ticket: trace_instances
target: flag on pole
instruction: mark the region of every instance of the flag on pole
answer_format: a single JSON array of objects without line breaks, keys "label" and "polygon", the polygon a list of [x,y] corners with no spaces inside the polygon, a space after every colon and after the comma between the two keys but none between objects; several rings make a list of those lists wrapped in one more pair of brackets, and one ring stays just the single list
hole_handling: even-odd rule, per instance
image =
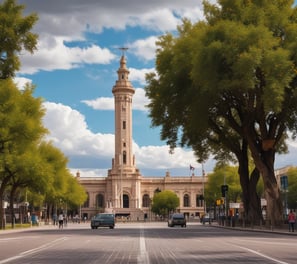
[{"label": "flag on pole", "polygon": [[202,170],[202,176],[204,177],[205,176],[205,172],[203,168]]},{"label": "flag on pole", "polygon": [[196,169],[194,167],[190,165],[190,171],[192,171]]}]

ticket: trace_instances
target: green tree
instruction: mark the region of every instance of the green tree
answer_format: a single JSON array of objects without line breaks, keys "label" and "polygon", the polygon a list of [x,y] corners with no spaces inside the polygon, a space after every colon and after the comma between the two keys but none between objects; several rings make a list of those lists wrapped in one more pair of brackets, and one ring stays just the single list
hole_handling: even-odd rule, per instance
[{"label": "green tree", "polygon": [[84,203],[87,199],[87,194],[84,188],[83,187],[71,173],[70,172],[67,176],[67,190],[65,194],[64,193],[64,197],[67,203],[70,208],[76,209]]},{"label": "green tree", "polygon": [[4,79],[15,76],[15,72],[19,70],[20,66],[19,53],[24,50],[32,53],[36,49],[37,39],[37,35],[31,32],[32,28],[38,19],[36,14],[31,14],[27,16],[23,16],[23,13],[25,6],[16,4],[16,1],[12,0],[5,0],[0,5],[0,79]]},{"label": "green tree", "polygon": [[[11,158],[11,164],[7,165],[6,171],[10,176],[9,186],[7,186],[10,191],[9,198],[11,206],[16,201],[16,195],[23,189],[27,189],[39,193],[45,193],[46,189],[50,184],[50,179],[47,174],[45,170],[45,163],[41,158],[38,151],[36,144],[32,144],[25,152],[18,154],[14,154]],[[11,219],[15,219],[14,211],[14,207],[10,206]],[[14,221],[12,221],[12,228],[14,228]],[[39,202],[41,201],[39,198]]]},{"label": "green tree", "polygon": [[[287,173],[288,181],[288,188],[287,193],[283,193],[283,197],[284,201],[287,197],[288,208],[292,209],[296,209],[297,207],[297,167],[293,167],[289,169]],[[285,189],[284,191],[286,191]]]},{"label": "green tree", "polygon": [[[41,139],[47,132],[42,123],[42,118],[44,114],[44,110],[42,107],[42,100],[39,98],[34,98],[33,95],[34,87],[28,85],[24,90],[20,91],[12,81],[12,79],[0,80],[0,122],[2,125],[0,129],[0,200],[3,200],[6,187],[12,186],[23,185],[25,182],[30,183],[34,174],[36,177],[36,171],[33,175],[28,175],[27,172],[31,173],[36,165],[30,167],[34,161],[30,162],[28,160],[33,153],[38,144]],[[0,207],[0,226],[3,227],[3,211]],[[27,161],[27,165],[23,165],[25,161]],[[14,187],[10,190],[14,191]]]},{"label": "green tree", "polygon": [[64,155],[59,149],[53,146],[51,142],[47,142],[43,141],[40,146],[40,155],[44,161],[47,165],[46,167],[48,176],[51,180],[49,185],[44,194],[45,198],[45,201],[48,205],[50,212],[57,209],[57,207],[60,201],[66,202],[64,197],[67,192],[67,176],[69,176],[69,172],[67,168],[68,159]]},{"label": "green tree", "polygon": [[165,190],[160,192],[155,192],[152,203],[152,212],[156,213],[156,214],[164,216],[164,217],[168,215],[168,213],[175,210],[179,205],[179,199],[177,195],[173,192],[169,190]]},{"label": "green tree", "polygon": [[[36,162],[34,170],[37,170],[39,177],[34,184],[30,184],[27,188],[30,194],[30,203],[32,208],[39,207],[42,205],[47,208],[46,221],[54,213],[61,209],[71,208],[76,209],[87,199],[87,195],[84,189],[73,175],[69,171],[67,167],[68,160],[60,150],[53,146],[51,142],[43,141],[38,145],[38,159],[33,158],[27,162]],[[30,180],[30,175],[25,178]]]},{"label": "green tree", "polygon": [[[20,68],[19,53],[23,51],[33,52],[36,47],[37,41],[37,35],[30,31],[37,20],[35,13],[25,17],[22,13],[25,6],[18,5],[12,0],[7,0],[0,4],[0,121],[1,125],[0,132],[0,198],[1,202],[4,197],[5,189],[12,184],[12,176],[15,172],[11,171],[14,155],[22,155],[25,151],[27,146],[32,142],[39,139],[45,130],[41,124],[41,118],[44,113],[40,107],[41,99],[34,99],[32,96],[33,87],[28,87],[21,93],[13,83],[11,79]],[[0,228],[3,228],[3,209],[0,205]],[[35,111],[37,106],[38,111],[34,113],[29,111]]]},{"label": "green tree", "polygon": [[[296,11],[292,6],[294,1],[272,1],[220,0],[216,6],[204,1],[206,20],[193,25],[187,21],[179,28],[179,34],[176,38],[169,34],[161,37],[158,43],[156,66],[158,75],[150,73],[147,77],[148,85],[145,90],[151,101],[149,105],[153,126],[162,126],[161,136],[173,149],[179,140],[181,144],[191,146],[200,160],[204,160],[210,152],[215,153],[219,147],[227,159],[232,153],[239,162],[239,173],[245,199],[253,199],[250,210],[254,207],[259,211],[259,198],[255,199],[257,182],[261,173],[263,180],[267,205],[267,216],[273,225],[282,221],[282,206],[280,194],[274,173],[275,152],[286,150],[285,140],[290,129],[295,137],[296,129],[296,105],[297,101],[296,90],[296,38],[297,34]],[[250,152],[256,167],[249,174],[248,151]]]},{"label": "green tree", "polygon": [[241,198],[242,192],[238,175],[238,168],[233,166],[216,166],[213,173],[208,175],[208,180],[205,187],[205,196],[206,204],[215,204],[216,200],[222,198],[221,186],[226,184],[228,187],[228,200],[231,202],[240,202]]}]

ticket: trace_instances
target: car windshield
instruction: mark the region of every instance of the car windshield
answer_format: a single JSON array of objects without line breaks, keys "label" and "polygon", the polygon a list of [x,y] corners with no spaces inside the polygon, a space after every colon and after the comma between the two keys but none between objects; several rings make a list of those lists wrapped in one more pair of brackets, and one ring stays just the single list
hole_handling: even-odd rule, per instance
[{"label": "car windshield", "polygon": [[98,214],[100,215],[96,215],[96,219],[110,219],[114,217],[113,214]]},{"label": "car windshield", "polygon": [[184,219],[184,216],[182,215],[173,215],[173,217],[171,218],[176,219]]}]

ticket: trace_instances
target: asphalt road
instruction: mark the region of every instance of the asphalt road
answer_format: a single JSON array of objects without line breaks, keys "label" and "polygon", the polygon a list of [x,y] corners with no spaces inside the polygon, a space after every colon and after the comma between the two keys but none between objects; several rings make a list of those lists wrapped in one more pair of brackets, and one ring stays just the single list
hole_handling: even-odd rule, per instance
[{"label": "asphalt road", "polygon": [[287,234],[241,231],[210,226],[204,226],[199,223],[189,223],[187,228],[176,227],[170,228],[164,223],[118,223],[114,229],[103,228],[92,230],[88,224],[71,224],[62,230],[54,226],[37,227],[24,231],[0,231],[0,263],[45,264],[52,263],[91,264],[96,263],[100,264],[111,263],[159,264],[206,263],[214,264],[219,263],[246,263],[283,263],[297,263],[297,237]]}]

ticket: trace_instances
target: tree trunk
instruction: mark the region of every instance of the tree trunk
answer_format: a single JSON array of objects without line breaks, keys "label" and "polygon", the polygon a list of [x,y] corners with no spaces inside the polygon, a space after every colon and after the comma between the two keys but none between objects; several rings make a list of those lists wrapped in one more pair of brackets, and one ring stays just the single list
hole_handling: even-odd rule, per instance
[{"label": "tree trunk", "polygon": [[272,148],[264,148],[259,154],[259,149],[251,148],[252,155],[255,163],[263,179],[264,185],[265,198],[267,202],[266,215],[266,219],[268,224],[272,226],[276,226],[280,225],[283,221],[283,209],[282,200],[277,182],[274,171],[274,166],[275,150]]},{"label": "tree trunk", "polygon": [[0,210],[0,229],[5,229],[4,213],[3,204],[4,200],[4,196],[2,191],[1,193],[1,187],[0,190],[0,199],[1,203]]},{"label": "tree trunk", "polygon": [[244,216],[244,220],[250,222],[248,223],[254,224],[258,223],[262,220],[262,216],[260,198],[257,193],[256,189],[259,178],[260,177],[258,169],[254,169],[250,176],[249,173],[249,167],[248,152],[245,144],[243,144],[242,150],[240,156],[241,157],[237,156],[239,162],[239,166],[238,171],[240,178],[240,182],[242,190],[242,199],[244,206],[244,210],[245,214]]},{"label": "tree trunk", "polygon": [[7,184],[9,181],[9,177],[5,177],[2,181],[0,187],[0,199],[1,203],[0,210],[0,229],[5,229],[5,223],[6,225],[5,220],[6,216],[5,215],[5,210],[3,208],[3,204],[2,204],[4,200],[5,189],[7,185]]},{"label": "tree trunk", "polygon": [[265,168],[262,174],[263,179],[265,188],[265,197],[267,201],[267,212],[266,210],[267,220],[271,222],[269,223],[273,226],[280,226],[283,221],[283,206],[279,188],[275,176],[274,171],[269,171]]},{"label": "tree trunk", "polygon": [[11,226],[13,230],[15,226],[15,219],[14,206],[14,202],[15,194],[17,187],[16,187],[13,185],[10,192],[10,208],[11,222]]},{"label": "tree trunk", "polygon": [[260,178],[260,174],[257,168],[255,168],[252,172],[250,176],[249,187],[249,196],[250,200],[249,207],[249,214],[247,215],[248,219],[251,223],[252,224],[259,224],[261,223],[263,219],[261,207],[261,200],[257,192],[257,185]]},{"label": "tree trunk", "polygon": [[256,169],[254,169],[250,176],[249,168],[249,164],[248,145],[246,140],[242,140],[242,144],[233,149],[233,151],[237,158],[239,164],[238,171],[240,178],[240,182],[242,190],[242,199],[244,206],[244,221],[249,223],[254,224],[258,223],[262,218],[260,199],[256,191],[257,184],[259,179],[259,171]]}]

